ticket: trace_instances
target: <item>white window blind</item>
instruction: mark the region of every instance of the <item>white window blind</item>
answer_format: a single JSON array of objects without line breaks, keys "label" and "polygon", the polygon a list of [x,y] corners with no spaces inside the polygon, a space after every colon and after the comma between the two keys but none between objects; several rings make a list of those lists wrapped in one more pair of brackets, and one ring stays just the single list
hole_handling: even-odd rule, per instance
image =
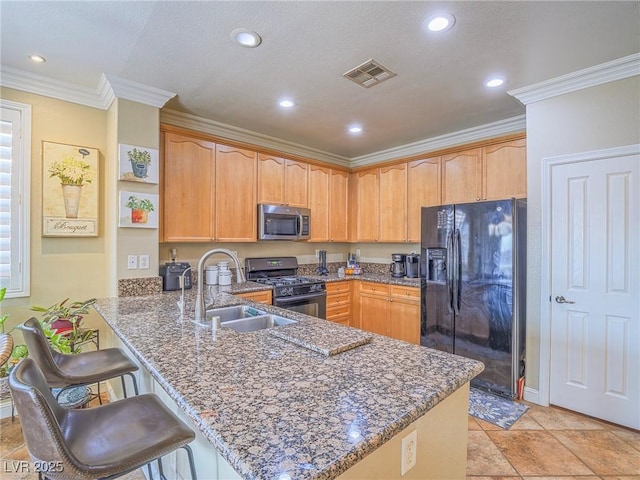
[{"label": "white window blind", "polygon": [[7,287],[7,297],[29,296],[29,220],[30,148],[30,106],[0,99],[0,287]]}]

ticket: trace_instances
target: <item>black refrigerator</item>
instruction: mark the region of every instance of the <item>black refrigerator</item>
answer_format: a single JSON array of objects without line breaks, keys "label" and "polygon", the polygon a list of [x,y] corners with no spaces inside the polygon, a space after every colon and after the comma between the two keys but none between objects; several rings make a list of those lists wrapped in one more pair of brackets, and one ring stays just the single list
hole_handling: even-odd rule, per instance
[{"label": "black refrigerator", "polygon": [[483,361],[486,369],[471,382],[473,386],[510,398],[518,397],[518,380],[525,374],[526,240],[526,199],[510,199],[422,208],[421,235],[422,272],[421,277],[421,345]]}]

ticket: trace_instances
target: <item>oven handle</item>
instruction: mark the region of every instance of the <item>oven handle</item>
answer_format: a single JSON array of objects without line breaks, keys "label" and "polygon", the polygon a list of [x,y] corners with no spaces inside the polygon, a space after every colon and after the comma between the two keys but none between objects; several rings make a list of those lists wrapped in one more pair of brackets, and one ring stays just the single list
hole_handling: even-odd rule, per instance
[{"label": "oven handle", "polygon": [[316,292],[304,295],[295,296],[289,297],[278,297],[274,298],[274,302],[278,302],[280,305],[284,304],[291,303],[303,300],[312,299],[322,297],[326,297],[326,292],[324,291],[322,292]]}]

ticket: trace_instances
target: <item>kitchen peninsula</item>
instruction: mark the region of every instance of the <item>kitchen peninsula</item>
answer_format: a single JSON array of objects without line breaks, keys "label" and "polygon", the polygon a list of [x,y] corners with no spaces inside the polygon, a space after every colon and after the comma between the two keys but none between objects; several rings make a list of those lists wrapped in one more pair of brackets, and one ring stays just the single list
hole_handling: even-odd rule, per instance
[{"label": "kitchen peninsula", "polygon": [[[216,330],[196,324],[178,310],[179,291],[154,295],[101,299],[94,305],[106,324],[101,326],[105,341],[123,347],[141,366],[139,382],[143,392],[155,392],[183,418],[189,420],[197,435],[193,446],[199,479],[265,479],[400,478],[401,439],[417,430],[416,465],[402,478],[465,478],[468,384],[484,367],[478,362],[266,305],[258,308],[299,321],[290,325],[243,334],[227,328]],[[213,295],[214,306],[255,304],[229,294],[252,291],[250,282]],[[181,470],[182,457],[163,462],[165,470]],[[193,291],[187,295],[187,312],[192,312]],[[287,332],[307,346],[287,340]],[[273,335],[275,329],[283,336]]]}]

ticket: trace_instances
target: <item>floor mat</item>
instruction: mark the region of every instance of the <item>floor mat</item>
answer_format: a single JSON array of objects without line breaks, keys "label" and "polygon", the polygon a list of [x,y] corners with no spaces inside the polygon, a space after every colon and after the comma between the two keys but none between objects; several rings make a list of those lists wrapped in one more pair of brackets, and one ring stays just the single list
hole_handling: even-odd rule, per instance
[{"label": "floor mat", "polygon": [[489,422],[507,430],[527,411],[529,407],[523,404],[503,398],[475,388],[470,388],[469,414],[475,417]]}]

